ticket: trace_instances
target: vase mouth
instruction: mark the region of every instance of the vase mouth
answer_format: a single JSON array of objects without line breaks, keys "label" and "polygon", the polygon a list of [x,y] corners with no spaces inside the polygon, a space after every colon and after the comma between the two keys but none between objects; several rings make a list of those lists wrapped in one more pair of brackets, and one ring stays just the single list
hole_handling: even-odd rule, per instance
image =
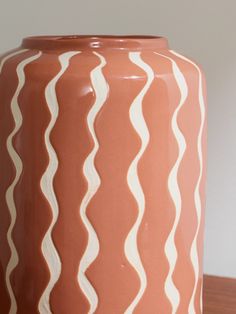
[{"label": "vase mouth", "polygon": [[168,49],[168,42],[166,38],[160,36],[140,35],[60,35],[55,36],[37,36],[27,37],[23,39],[22,44],[22,48],[49,50],[54,49],[58,50],[71,49],[121,49],[136,50],[151,49],[149,50],[158,49]]}]

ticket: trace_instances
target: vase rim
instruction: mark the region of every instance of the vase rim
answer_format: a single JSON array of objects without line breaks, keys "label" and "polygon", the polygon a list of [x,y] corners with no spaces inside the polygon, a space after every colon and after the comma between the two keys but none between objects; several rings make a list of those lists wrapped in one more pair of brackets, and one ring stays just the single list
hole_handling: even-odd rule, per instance
[{"label": "vase rim", "polygon": [[165,37],[148,35],[52,35],[46,36],[37,36],[27,37],[23,39],[22,44],[22,48],[48,50],[55,49],[59,50],[68,49],[121,49],[136,50],[151,49],[149,50],[158,49],[168,49],[168,42]]}]

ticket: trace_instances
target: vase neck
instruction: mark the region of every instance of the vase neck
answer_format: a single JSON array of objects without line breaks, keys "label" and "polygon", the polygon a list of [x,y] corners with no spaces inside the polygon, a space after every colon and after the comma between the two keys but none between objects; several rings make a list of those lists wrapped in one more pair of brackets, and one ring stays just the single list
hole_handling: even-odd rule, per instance
[{"label": "vase neck", "polygon": [[151,36],[103,36],[97,35],[92,36],[82,35],[74,35],[70,36],[42,36],[28,37],[23,39],[22,46],[23,48],[45,50],[54,50],[52,49],[60,50],[69,49],[73,50],[82,49],[105,49],[136,50],[140,51],[146,49],[150,50],[163,49],[168,49],[168,43],[167,39],[163,37]]}]

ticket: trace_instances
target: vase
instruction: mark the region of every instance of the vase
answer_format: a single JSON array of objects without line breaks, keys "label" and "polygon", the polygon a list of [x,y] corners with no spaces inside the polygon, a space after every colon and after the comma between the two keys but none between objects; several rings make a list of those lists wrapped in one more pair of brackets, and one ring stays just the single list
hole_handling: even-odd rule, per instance
[{"label": "vase", "polygon": [[196,63],[170,49],[166,38],[151,36],[41,36],[25,38],[20,47],[1,56],[0,73],[0,260],[0,304],[1,314],[32,314],[36,313],[75,314],[132,314],[202,313],[202,269],[206,158],[206,91],[204,74]]}]

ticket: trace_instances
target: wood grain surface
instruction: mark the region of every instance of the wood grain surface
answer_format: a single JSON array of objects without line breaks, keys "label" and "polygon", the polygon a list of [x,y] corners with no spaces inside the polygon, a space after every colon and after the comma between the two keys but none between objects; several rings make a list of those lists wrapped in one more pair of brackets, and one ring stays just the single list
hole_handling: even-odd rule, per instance
[{"label": "wood grain surface", "polygon": [[226,278],[206,275],[204,277],[203,301],[203,314],[236,314],[236,279]]}]

